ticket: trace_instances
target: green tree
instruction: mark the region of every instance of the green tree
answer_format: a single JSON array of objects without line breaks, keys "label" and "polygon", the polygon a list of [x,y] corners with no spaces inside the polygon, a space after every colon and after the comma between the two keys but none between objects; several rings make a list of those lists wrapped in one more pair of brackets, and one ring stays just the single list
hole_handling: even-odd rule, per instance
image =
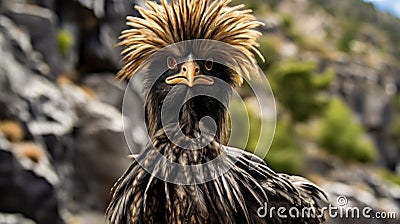
[{"label": "green tree", "polygon": [[353,22],[345,21],[347,22],[343,25],[343,29],[342,34],[339,40],[338,41],[337,46],[339,50],[344,52],[349,53],[350,51],[351,43],[356,37],[358,33],[359,28],[361,25],[360,23],[352,21]]},{"label": "green tree", "polygon": [[289,113],[293,121],[298,122],[306,121],[314,115],[319,114],[327,103],[327,98],[321,93],[328,88],[334,76],[332,71],[328,70],[321,74],[315,73],[316,65],[314,62],[309,62],[289,61],[287,62],[283,62],[273,65],[269,72],[271,85],[276,98],[279,102]]},{"label": "green tree", "polygon": [[354,160],[362,162],[368,162],[374,160],[376,157],[376,151],[375,147],[369,139],[367,138],[364,130],[360,123],[355,119],[347,105],[339,98],[332,98],[321,119],[321,127],[319,139],[320,145],[332,153],[346,160]]},{"label": "green tree", "polygon": [[303,151],[301,147],[301,140],[295,131],[293,125],[291,125],[288,119],[280,119],[277,123],[273,142],[269,151],[265,159],[269,166],[278,172],[282,172],[290,174],[300,174],[303,170],[305,166],[305,156]]},{"label": "green tree", "polygon": [[[269,149],[270,143],[270,139],[266,138],[266,136],[260,136],[260,132],[261,128],[268,131],[273,131],[273,124],[266,122],[267,121],[262,122],[260,115],[253,110],[246,102],[246,109],[248,114],[250,130],[249,131],[249,136],[244,136],[242,132],[232,132],[231,140],[229,144],[232,146],[241,147],[241,143],[247,140],[246,150],[253,153],[258,145],[259,149],[264,150],[269,150],[264,159],[272,169],[278,172],[282,172],[292,174],[300,174],[303,170],[305,162],[305,158],[304,153],[301,148],[301,141],[289,119],[283,118],[277,121],[273,141],[271,146]],[[230,106],[230,112],[234,117],[242,114],[240,107],[242,106],[234,101]],[[236,120],[237,124],[245,129],[247,123],[246,119]],[[264,156],[267,151],[262,151],[258,156]]]}]

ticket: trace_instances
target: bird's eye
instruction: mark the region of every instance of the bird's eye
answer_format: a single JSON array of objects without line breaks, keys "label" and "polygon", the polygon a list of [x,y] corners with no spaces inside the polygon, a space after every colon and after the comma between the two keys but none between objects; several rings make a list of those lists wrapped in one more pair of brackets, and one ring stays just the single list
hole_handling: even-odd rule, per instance
[{"label": "bird's eye", "polygon": [[213,60],[214,59],[210,58],[206,60],[204,64],[205,69],[208,71],[210,71],[212,69],[213,65]]},{"label": "bird's eye", "polygon": [[175,69],[177,65],[177,63],[176,59],[170,56],[168,57],[167,58],[167,65],[169,69]]}]

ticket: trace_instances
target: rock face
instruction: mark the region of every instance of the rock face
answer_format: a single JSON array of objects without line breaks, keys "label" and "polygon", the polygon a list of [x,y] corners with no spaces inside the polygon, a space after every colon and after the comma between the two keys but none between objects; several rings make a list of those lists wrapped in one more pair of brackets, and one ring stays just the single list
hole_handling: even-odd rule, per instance
[{"label": "rock face", "polygon": [[[60,215],[59,202],[57,195],[57,190],[58,180],[49,164],[45,164],[41,161],[34,164],[25,157],[18,158],[14,152],[13,146],[9,145],[7,140],[0,136],[0,196],[2,199],[0,202],[0,212],[13,213],[18,213],[38,223],[64,223]],[[12,219],[4,217],[5,220]]]},{"label": "rock face", "polygon": [[[397,98],[400,93],[399,76],[400,72],[398,58],[399,46],[392,43],[398,43],[397,38],[399,26],[393,24],[398,24],[400,20],[385,13],[380,13],[369,4],[355,0],[337,2],[333,0],[322,1],[314,0],[282,0],[278,7],[280,12],[287,16],[293,11],[293,29],[311,42],[315,42],[317,47],[321,47],[321,51],[329,52],[324,57],[322,52],[315,53],[305,49],[298,54],[304,59],[317,60],[322,68],[331,68],[336,72],[335,88],[331,89],[334,94],[341,96],[349,105],[370,135],[379,150],[379,164],[393,171],[400,162],[399,147],[389,138],[389,134],[398,115]],[[339,40],[350,33],[345,27],[344,23],[348,25],[352,23],[356,24],[353,30],[357,30],[356,35],[349,37],[347,51],[338,51],[338,44],[328,37],[333,34]],[[360,17],[358,22],[355,18],[358,13]]]},{"label": "rock face", "polygon": [[30,219],[28,219],[23,216],[19,214],[1,213],[0,214],[0,223],[15,224],[35,224],[35,222]]},{"label": "rock face", "polygon": [[33,47],[41,56],[44,62],[49,66],[46,71],[49,76],[51,72],[53,76],[61,72],[59,64],[61,62],[59,58],[56,39],[57,25],[57,18],[56,14],[52,11],[46,8],[33,5],[28,6],[23,4],[11,4],[5,15],[12,20],[28,34]]},{"label": "rock face", "polygon": [[[399,130],[394,134],[390,134],[395,123],[398,128],[399,104],[399,60],[397,55],[400,51],[399,45],[394,46],[391,38],[393,34],[398,34],[399,26],[389,24],[399,24],[399,19],[380,13],[370,5],[362,1],[304,0],[280,0],[274,9],[275,14],[268,16],[280,18],[282,22],[277,29],[262,30],[273,38],[268,39],[275,41],[276,52],[283,61],[295,58],[304,61],[315,61],[318,65],[320,71],[331,69],[335,72],[336,76],[329,94],[342,97],[353,112],[354,118],[361,122],[367,133],[378,149],[378,159],[375,164],[365,167],[342,162],[338,164],[337,160],[330,158],[318,159],[308,163],[311,170],[319,174],[321,180],[316,182],[327,192],[332,204],[337,206],[336,199],[340,196],[345,196],[348,201],[348,206],[362,208],[369,206],[372,210],[371,214],[380,211],[392,212],[396,213],[396,219],[355,219],[337,218],[329,219],[327,223],[398,223],[400,210],[399,191],[399,186],[393,183],[380,173],[381,169],[394,171],[394,178],[399,178],[399,168],[400,160],[399,141],[394,141],[390,138],[399,139]],[[344,50],[339,50],[338,42],[341,38],[349,40],[348,52]],[[345,26],[356,22],[357,35],[347,37],[355,29],[346,30]],[[360,16],[358,21],[354,18],[357,12]],[[394,42],[398,42],[396,37]]]},{"label": "rock face", "polygon": [[[124,139],[121,109],[126,84],[113,82],[114,73],[119,67],[119,49],[114,47],[120,32],[124,27],[126,14],[135,14],[131,1],[94,0],[90,1],[55,1],[51,0],[19,1],[5,1],[0,3],[0,181],[0,223],[85,223],[86,217],[95,217],[96,223],[101,222],[105,208],[108,203],[111,186],[130,164],[129,151]],[[137,107],[131,110],[142,110],[142,101],[139,96]],[[145,139],[136,139],[142,145]],[[86,19],[86,23],[81,23],[81,19]],[[96,74],[88,73],[95,70]]]},{"label": "rock face", "polygon": [[379,69],[374,68],[361,61],[355,61],[351,59],[332,62],[333,66],[337,74],[337,88],[334,90],[345,99],[363,124],[379,149],[379,161],[381,165],[393,170],[395,170],[397,164],[400,163],[399,159],[400,157],[398,148],[393,145],[393,141],[388,136],[392,123],[395,119],[391,102],[394,95],[397,91],[396,82],[397,77],[400,72],[395,69],[391,70],[384,69],[385,66]]},{"label": "rock face", "polygon": [[[95,208],[99,210],[104,210],[109,199],[111,186],[119,175],[129,166],[130,161],[127,157],[130,153],[124,138],[123,131],[122,116],[118,109],[110,105],[99,101],[91,100],[89,101],[76,98],[76,110],[80,120],[75,129],[74,150],[73,158],[76,177],[74,184],[74,192],[82,203],[91,208]],[[64,91],[73,91],[75,94],[80,92],[85,93],[77,87],[71,86]]]},{"label": "rock face", "polygon": [[[330,217],[328,223],[349,223],[349,219],[353,223],[371,223],[371,217],[377,217],[376,213],[385,213],[388,218],[376,218],[373,223],[398,223],[398,215],[400,212],[399,202],[400,198],[400,188],[395,185],[386,183],[375,173],[373,169],[362,169],[354,167],[344,169],[339,167],[328,175],[330,180],[321,181],[320,186],[328,192],[328,196],[331,200],[330,203],[343,211],[351,211],[349,209],[357,209],[359,212],[358,219],[355,212],[354,218],[350,215],[347,217],[338,213],[336,217]],[[396,215],[389,218],[389,214]],[[369,213],[363,214],[363,210]]]}]

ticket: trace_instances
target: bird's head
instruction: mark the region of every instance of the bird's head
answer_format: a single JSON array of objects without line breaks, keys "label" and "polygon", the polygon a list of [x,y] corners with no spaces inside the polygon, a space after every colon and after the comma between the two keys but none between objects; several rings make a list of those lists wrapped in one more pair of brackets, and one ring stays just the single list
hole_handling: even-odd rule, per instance
[{"label": "bird's head", "polygon": [[[170,4],[165,0],[161,0],[161,5],[151,1],[146,2],[146,8],[136,7],[143,18],[129,17],[127,24],[130,28],[122,32],[120,45],[124,47],[123,53],[125,64],[116,77],[123,79],[129,79],[141,71],[144,73],[144,90],[148,92],[146,100],[146,119],[151,137],[161,126],[162,105],[167,104],[167,108],[174,109],[179,108],[178,112],[173,114],[179,114],[179,122],[197,124],[202,117],[209,116],[216,122],[216,127],[220,140],[225,138],[227,128],[225,124],[226,116],[226,108],[232,87],[240,86],[243,82],[243,78],[249,78],[251,74],[258,74],[255,58],[255,54],[263,58],[257,49],[258,45],[257,40],[262,34],[254,29],[261,24],[250,14],[252,10],[243,10],[244,5],[229,7],[230,0],[172,0]],[[213,96],[218,96],[219,100],[215,100]],[[196,128],[190,124],[188,128]],[[165,120],[174,120],[172,117]]]}]

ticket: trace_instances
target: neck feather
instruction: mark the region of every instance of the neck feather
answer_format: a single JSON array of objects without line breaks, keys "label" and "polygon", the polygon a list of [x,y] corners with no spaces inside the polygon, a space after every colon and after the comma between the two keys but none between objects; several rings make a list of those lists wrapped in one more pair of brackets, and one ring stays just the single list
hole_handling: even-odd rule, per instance
[{"label": "neck feather", "polygon": [[[191,99],[184,103],[179,112],[176,108],[179,108],[172,103],[165,108],[162,108],[162,104],[158,103],[152,102],[151,97],[146,103],[146,123],[148,127],[149,134],[153,140],[156,133],[165,126],[174,125],[179,126],[184,135],[195,138],[196,133],[201,133],[202,130],[208,132],[215,133],[215,141],[216,141],[222,144],[227,144],[229,133],[229,128],[226,108],[218,101],[206,96],[199,96]],[[179,118],[177,118],[177,113],[179,113]],[[170,113],[165,111],[169,111],[170,108]]]}]

